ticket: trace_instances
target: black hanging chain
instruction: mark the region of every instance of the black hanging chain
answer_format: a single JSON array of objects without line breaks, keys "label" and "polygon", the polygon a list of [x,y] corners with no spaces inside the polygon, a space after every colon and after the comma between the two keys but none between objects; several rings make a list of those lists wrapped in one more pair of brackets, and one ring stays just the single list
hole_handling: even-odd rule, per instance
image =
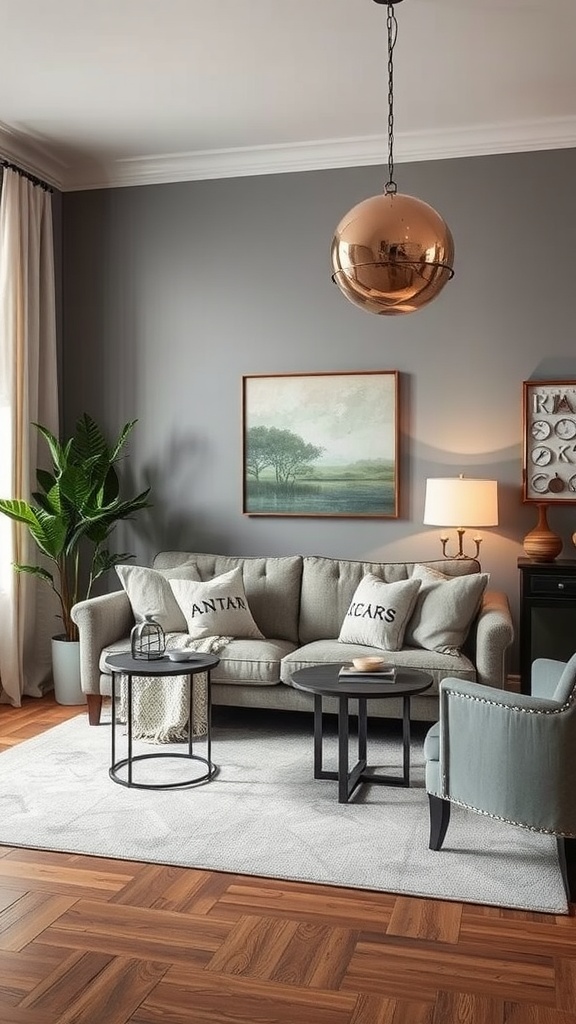
[{"label": "black hanging chain", "polygon": [[394,159],[393,154],[394,132],[393,83],[393,52],[397,36],[397,21],[395,16],[393,3],[389,2],[387,6],[387,34],[388,56],[388,180],[385,186],[385,194],[396,194],[397,186],[394,180]]}]

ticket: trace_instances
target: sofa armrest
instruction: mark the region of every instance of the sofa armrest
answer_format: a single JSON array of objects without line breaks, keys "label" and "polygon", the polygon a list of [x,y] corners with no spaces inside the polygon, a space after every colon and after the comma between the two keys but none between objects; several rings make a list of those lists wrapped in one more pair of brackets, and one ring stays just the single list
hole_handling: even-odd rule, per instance
[{"label": "sofa armrest", "polygon": [[123,590],[82,601],[72,607],[71,617],[79,629],[80,653],[80,670],[82,691],[87,694],[100,694],[100,673],[99,662],[102,649],[108,645],[127,636],[134,624],[132,609],[127,594]]},{"label": "sofa armrest", "polygon": [[489,590],[484,593],[480,610],[476,620],[475,641],[475,662],[478,682],[485,685],[504,689],[507,675],[506,653],[513,640],[514,634],[509,602],[505,593],[493,590]]}]

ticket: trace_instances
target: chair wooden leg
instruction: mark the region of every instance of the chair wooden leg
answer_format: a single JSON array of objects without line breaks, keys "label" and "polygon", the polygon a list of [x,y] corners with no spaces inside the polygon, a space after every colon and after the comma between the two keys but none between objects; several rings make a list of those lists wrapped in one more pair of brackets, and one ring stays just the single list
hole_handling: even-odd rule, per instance
[{"label": "chair wooden leg", "polygon": [[92,726],[96,726],[100,724],[100,720],[102,705],[102,695],[96,694],[87,694],[87,703],[89,723]]},{"label": "chair wooden leg", "polygon": [[430,820],[430,827],[429,848],[436,851],[440,850],[442,846],[450,820],[451,805],[449,801],[428,793]]}]

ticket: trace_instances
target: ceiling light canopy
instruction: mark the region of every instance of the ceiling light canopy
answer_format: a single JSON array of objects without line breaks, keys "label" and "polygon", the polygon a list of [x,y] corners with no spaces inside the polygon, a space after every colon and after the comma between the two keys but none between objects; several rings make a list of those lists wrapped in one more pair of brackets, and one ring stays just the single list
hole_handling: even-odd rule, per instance
[{"label": "ceiling light canopy", "polygon": [[414,197],[398,193],[394,177],[393,143],[394,131],[393,96],[393,53],[397,32],[394,4],[402,0],[373,0],[387,6],[388,61],[388,178],[383,194],[366,199],[351,209],[338,224],[332,243],[331,255],[333,272],[332,278],[346,297],[362,309],[382,315],[399,315],[420,309],[434,299],[453,275],[454,245],[450,230],[440,215],[428,204]]}]

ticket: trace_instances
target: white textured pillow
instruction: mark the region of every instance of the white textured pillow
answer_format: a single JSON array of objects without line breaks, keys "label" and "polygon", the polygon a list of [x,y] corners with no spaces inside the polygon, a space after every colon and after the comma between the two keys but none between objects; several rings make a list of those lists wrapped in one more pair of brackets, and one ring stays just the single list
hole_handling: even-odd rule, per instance
[{"label": "white textured pillow", "polygon": [[489,580],[489,573],[475,573],[454,577],[448,576],[428,566],[416,564],[410,579],[420,580],[420,590],[412,616],[407,626],[405,640],[407,645],[456,656],[465,642]]},{"label": "white textured pillow", "polygon": [[186,620],[188,633],[196,639],[212,636],[229,636],[237,638],[247,638],[264,639],[251,614],[245,592],[241,567],[236,568],[205,582],[196,583],[178,579],[170,579],[170,586]]},{"label": "white textured pillow", "polygon": [[369,572],[363,578],[357,588],[344,620],[338,638],[340,642],[355,643],[391,651],[396,651],[402,648],[405,627],[414,607],[420,586],[417,579],[387,583]]},{"label": "white textured pillow", "polygon": [[191,581],[199,581],[200,577],[195,562],[190,559],[173,569],[157,570],[137,565],[121,564],[116,566],[116,571],[129,599],[136,623],[141,622],[148,613],[161,625],[165,632],[186,632],[186,621],[169,585],[168,580],[174,578]]}]

